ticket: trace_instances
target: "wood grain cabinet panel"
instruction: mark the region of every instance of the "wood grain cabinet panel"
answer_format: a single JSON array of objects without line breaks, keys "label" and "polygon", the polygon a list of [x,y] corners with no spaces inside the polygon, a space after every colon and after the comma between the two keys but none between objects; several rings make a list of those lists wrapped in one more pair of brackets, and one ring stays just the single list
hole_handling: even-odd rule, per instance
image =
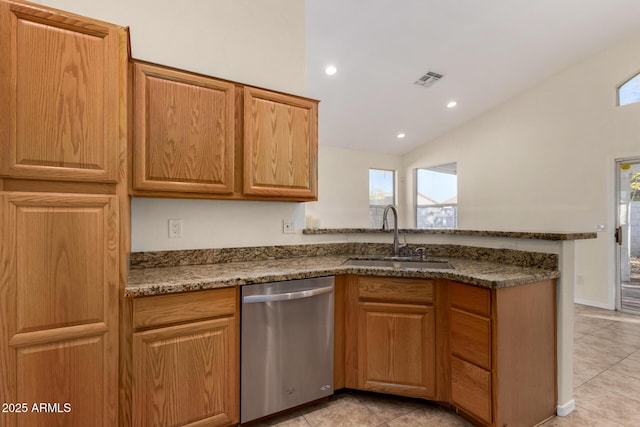
[{"label": "wood grain cabinet panel", "polygon": [[459,283],[448,282],[450,291],[450,324],[451,400],[455,407],[474,419],[478,425],[495,426],[535,426],[555,414],[556,394],[555,280],[548,280],[529,284],[489,290]]},{"label": "wood grain cabinet panel", "polygon": [[301,199],[317,200],[317,101],[268,91],[250,87],[244,87],[244,194],[251,195]]},{"label": "wood grain cabinet panel", "polygon": [[345,323],[344,358],[345,362],[345,386],[359,389],[413,397],[436,398],[436,310],[433,280],[425,280],[359,276],[348,276],[345,285],[344,319]]},{"label": "wood grain cabinet panel", "polygon": [[457,308],[480,316],[489,317],[491,314],[491,290],[489,289],[476,286],[472,286],[450,281],[449,283],[451,303],[452,306]]},{"label": "wood grain cabinet panel", "polygon": [[361,303],[359,308],[358,351],[359,389],[409,396],[429,398],[435,394],[435,315],[434,307],[405,304]]},{"label": "wood grain cabinet panel", "polygon": [[117,390],[117,333],[119,230],[117,196],[68,194],[0,192],[0,219],[3,243],[0,247],[0,356],[3,362],[0,366],[0,402],[54,402],[69,403],[72,411],[67,414],[41,414],[14,418],[9,414],[0,414],[0,426],[26,425],[109,426],[116,424]]},{"label": "wood grain cabinet panel", "polygon": [[29,4],[2,0],[0,4],[0,89],[0,115],[3,119],[0,125],[0,142],[4,148],[0,163],[0,174],[7,177],[71,181],[116,182],[121,128],[124,124],[124,69],[126,62],[123,46],[127,38],[121,27]]},{"label": "wood grain cabinet panel", "polygon": [[454,308],[451,311],[451,350],[452,354],[457,355],[485,369],[491,369],[491,323],[490,319],[474,315]]},{"label": "wood grain cabinet panel", "polygon": [[451,363],[452,372],[451,377],[451,397],[453,403],[469,412],[484,422],[490,425],[492,418],[491,377],[491,372],[456,357],[453,357]]},{"label": "wood grain cabinet panel", "polygon": [[234,84],[206,77],[143,63],[134,63],[134,166],[133,185],[134,189],[199,193],[230,194],[234,188]]},{"label": "wood grain cabinet panel", "polygon": [[238,418],[238,379],[236,342],[237,326],[235,317],[228,317],[135,333],[133,339],[133,426],[140,426],[225,426],[234,425]]}]

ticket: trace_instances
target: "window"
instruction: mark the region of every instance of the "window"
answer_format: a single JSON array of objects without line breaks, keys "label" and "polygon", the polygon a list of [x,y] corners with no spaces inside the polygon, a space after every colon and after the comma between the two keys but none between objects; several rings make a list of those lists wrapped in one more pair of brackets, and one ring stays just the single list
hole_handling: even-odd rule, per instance
[{"label": "window", "polygon": [[395,204],[395,178],[396,172],[392,170],[369,169],[369,225],[373,228],[382,228],[382,219],[384,207],[389,204]]},{"label": "window", "polygon": [[457,227],[457,163],[451,163],[435,167],[416,169],[416,228],[453,229]]},{"label": "window", "polygon": [[618,105],[622,106],[625,105],[640,102],[640,74],[638,74],[621,85],[618,89]]}]

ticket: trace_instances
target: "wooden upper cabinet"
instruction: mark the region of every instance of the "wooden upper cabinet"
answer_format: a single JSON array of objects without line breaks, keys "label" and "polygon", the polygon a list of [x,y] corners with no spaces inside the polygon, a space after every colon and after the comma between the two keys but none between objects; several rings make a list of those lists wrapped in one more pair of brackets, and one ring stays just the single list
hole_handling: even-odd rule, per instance
[{"label": "wooden upper cabinet", "polygon": [[202,76],[147,64],[135,63],[134,68],[134,160],[133,188],[139,190],[172,191],[194,193],[209,193],[228,194],[233,192],[234,162],[234,84]]},{"label": "wooden upper cabinet", "polygon": [[71,181],[116,182],[119,141],[126,137],[125,85],[126,79],[126,34],[123,28],[65,12],[57,11],[32,4],[1,0],[0,5],[0,99],[0,143],[4,147],[0,162],[0,175],[7,177]]},{"label": "wooden upper cabinet", "polygon": [[317,101],[263,90],[245,86],[244,91],[244,194],[298,199],[317,200]]}]

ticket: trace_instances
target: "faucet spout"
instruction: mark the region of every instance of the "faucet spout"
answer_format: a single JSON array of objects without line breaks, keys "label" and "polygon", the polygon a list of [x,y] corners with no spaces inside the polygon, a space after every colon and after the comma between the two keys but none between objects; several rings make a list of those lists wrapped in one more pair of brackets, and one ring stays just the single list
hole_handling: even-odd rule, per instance
[{"label": "faucet spout", "polygon": [[388,215],[388,211],[391,210],[393,214],[394,218],[394,233],[393,248],[394,256],[399,256],[400,252],[400,248],[407,245],[400,245],[399,241],[398,220],[397,206],[390,204],[385,207],[383,214],[383,223],[382,230],[387,230],[389,229],[387,217]]}]

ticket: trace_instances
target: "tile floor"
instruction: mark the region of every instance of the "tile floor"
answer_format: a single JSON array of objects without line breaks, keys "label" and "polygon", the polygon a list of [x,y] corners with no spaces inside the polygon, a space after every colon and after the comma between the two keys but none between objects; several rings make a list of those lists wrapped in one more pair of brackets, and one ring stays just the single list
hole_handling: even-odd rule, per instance
[{"label": "tile floor", "polygon": [[[581,305],[575,305],[575,334],[574,375],[575,397],[577,409],[567,417],[557,417],[545,423],[544,427],[559,426],[573,426],[577,427],[600,426],[640,426],[640,317]],[[272,418],[252,426],[259,427],[275,426],[286,427],[377,427],[472,426],[466,420],[440,407],[422,401],[360,393],[350,392],[336,395],[328,401]]]}]

